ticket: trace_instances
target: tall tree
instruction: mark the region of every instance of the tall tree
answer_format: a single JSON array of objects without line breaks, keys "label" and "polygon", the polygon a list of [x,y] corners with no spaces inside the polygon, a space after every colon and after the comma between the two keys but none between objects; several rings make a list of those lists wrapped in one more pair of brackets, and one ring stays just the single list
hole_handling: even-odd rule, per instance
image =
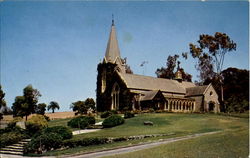
[{"label": "tall tree", "polygon": [[174,70],[176,66],[177,62],[177,60],[179,57],[180,56],[176,54],[173,56],[169,55],[167,59],[166,66],[166,68],[164,67],[161,68],[156,70],[156,72],[155,72],[158,78],[162,78],[173,79],[175,76]]},{"label": "tall tree", "polygon": [[[162,78],[173,79],[175,78],[175,70],[176,66],[180,64],[180,61],[178,61],[179,55],[175,55],[173,56],[169,55],[167,59],[166,68],[165,67],[161,67],[161,68],[156,70],[156,72],[155,72],[158,78]],[[184,81],[188,81],[191,82],[192,80],[192,75],[189,74],[185,72],[183,68],[178,67],[182,74],[182,77]]]},{"label": "tall tree", "polygon": [[[2,107],[6,107],[6,103],[4,99],[5,94],[2,89],[2,88],[0,84],[0,110]],[[3,119],[3,115],[4,114],[0,113],[0,120]]]},{"label": "tall tree", "polygon": [[4,100],[5,94],[2,89],[2,87],[0,84],[0,109],[5,106],[6,106],[6,101]]},{"label": "tall tree", "polygon": [[[227,109],[222,109],[222,111],[231,112],[243,112],[249,109],[248,105],[249,101],[249,71],[230,67],[225,70],[222,71],[222,76],[224,88],[224,98],[226,107],[221,107]],[[217,77],[213,77],[215,78],[205,80],[204,84],[207,84],[212,83],[215,89],[219,95],[220,97],[220,82]]]},{"label": "tall tree", "polygon": [[46,110],[46,106],[48,106],[44,103],[39,103],[37,106],[36,111],[34,111],[38,114],[44,115]]},{"label": "tall tree", "polygon": [[[203,82],[206,77],[204,76],[205,74],[209,75],[207,77],[210,77],[214,75],[218,78],[220,82],[221,92],[221,98],[222,102],[224,101],[223,94],[223,87],[221,71],[222,72],[225,55],[229,52],[236,50],[236,43],[233,42],[228,35],[224,33],[217,32],[213,35],[215,36],[204,34],[200,35],[198,42],[198,45],[190,44],[190,54],[191,54],[193,58],[197,58],[198,59],[198,63],[197,68],[200,72],[200,77]],[[215,70],[215,74],[213,74],[214,68]]]},{"label": "tall tree", "polygon": [[37,106],[38,99],[41,95],[39,91],[38,90],[33,88],[32,85],[27,85],[23,90],[23,96],[18,96],[15,98],[15,102],[14,102],[12,107],[13,111],[13,115],[16,116],[22,116],[20,117],[26,116],[26,121],[29,114],[35,113],[35,110]]},{"label": "tall tree", "polygon": [[48,112],[51,108],[53,114],[56,108],[57,109],[59,110],[60,108],[59,104],[57,102],[53,101],[51,101],[47,108]]},{"label": "tall tree", "polygon": [[94,110],[96,109],[95,107],[95,103],[94,99],[90,98],[88,98],[84,101],[77,101],[72,103],[70,107],[71,108],[72,108],[76,115],[79,114],[87,114],[88,110],[90,109]]}]

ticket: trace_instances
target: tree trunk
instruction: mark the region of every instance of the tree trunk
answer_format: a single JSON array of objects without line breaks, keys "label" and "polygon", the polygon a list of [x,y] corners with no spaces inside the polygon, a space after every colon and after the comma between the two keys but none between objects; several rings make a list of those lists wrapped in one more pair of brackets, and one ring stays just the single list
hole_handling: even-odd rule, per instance
[{"label": "tree trunk", "polygon": [[28,114],[27,116],[26,114],[26,122],[27,120]]},{"label": "tree trunk", "polygon": [[52,109],[52,113],[54,113],[54,109]]}]

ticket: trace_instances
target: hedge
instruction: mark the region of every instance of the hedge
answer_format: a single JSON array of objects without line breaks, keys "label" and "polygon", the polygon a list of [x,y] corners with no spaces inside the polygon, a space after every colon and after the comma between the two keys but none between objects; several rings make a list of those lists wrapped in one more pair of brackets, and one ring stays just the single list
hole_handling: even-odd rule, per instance
[{"label": "hedge", "polygon": [[95,118],[91,116],[78,116],[80,117],[76,117],[70,120],[67,124],[69,126],[73,128],[77,128],[84,129],[89,125],[95,124]]},{"label": "hedge", "polygon": [[64,139],[68,139],[72,138],[72,132],[68,127],[62,126],[53,126],[55,127],[50,127],[46,128],[42,131],[44,134],[55,133],[61,136],[64,141]]},{"label": "hedge", "polygon": [[109,143],[108,142],[109,139],[107,138],[98,138],[94,137],[92,138],[76,139],[72,139],[66,140],[63,142],[63,146],[67,148],[71,148],[79,146],[85,146],[96,145]]},{"label": "hedge", "polygon": [[128,111],[124,113],[124,118],[127,119],[125,118],[130,118],[134,117],[134,113]]},{"label": "hedge", "polygon": [[25,145],[24,152],[27,153],[42,153],[44,151],[55,149],[57,149],[61,147],[63,143],[63,139],[59,134],[55,133],[44,133],[39,136],[36,136],[38,137],[32,139],[29,143]]},{"label": "hedge", "polygon": [[104,120],[102,124],[104,128],[108,128],[123,124],[125,121],[123,120],[125,119],[118,115],[112,115],[110,116]]},{"label": "hedge", "polygon": [[24,138],[24,135],[18,132],[7,132],[9,133],[5,133],[1,134],[0,139],[0,148],[13,144],[14,144],[20,141]]}]

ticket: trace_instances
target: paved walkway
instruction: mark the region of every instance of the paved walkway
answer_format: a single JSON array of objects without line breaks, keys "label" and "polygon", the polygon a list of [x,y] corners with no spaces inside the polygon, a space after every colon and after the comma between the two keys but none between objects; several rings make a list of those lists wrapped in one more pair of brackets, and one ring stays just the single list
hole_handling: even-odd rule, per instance
[{"label": "paved walkway", "polygon": [[[72,134],[75,135],[86,133],[95,132],[95,131],[99,131],[101,129],[83,129],[85,130],[81,130],[73,131]],[[95,123],[96,126],[98,126],[102,125],[102,121],[100,122]]]},{"label": "paved walkway", "polygon": [[159,145],[166,144],[178,141],[190,139],[199,137],[201,136],[213,134],[221,132],[222,131],[214,131],[216,132],[211,132],[196,134],[179,137],[166,139],[156,142],[144,144],[127,147],[120,148],[116,149],[103,151],[91,153],[75,156],[69,155],[71,156],[66,156],[64,157],[77,158],[96,158],[100,157],[113,155],[127,153],[136,151],[151,148]]}]

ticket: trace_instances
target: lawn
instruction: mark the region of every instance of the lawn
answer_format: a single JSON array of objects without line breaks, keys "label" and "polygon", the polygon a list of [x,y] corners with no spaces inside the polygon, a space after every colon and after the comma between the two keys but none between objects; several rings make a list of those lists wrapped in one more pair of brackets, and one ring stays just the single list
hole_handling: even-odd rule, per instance
[{"label": "lawn", "polygon": [[[213,131],[244,127],[248,123],[248,119],[243,119],[235,117],[222,116],[213,114],[185,114],[163,113],[154,113],[150,114],[141,114],[136,117],[126,120],[124,124],[120,126],[114,128],[104,129],[103,130],[87,134],[77,135],[74,138],[76,139],[88,137],[110,137],[131,136],[135,135],[156,134],[164,134],[168,133],[185,134],[199,133]],[[144,126],[143,123],[145,121],[151,121],[155,124],[152,126]]]},{"label": "lawn", "polygon": [[205,158],[203,157],[210,158],[247,158],[249,154],[249,141],[248,143],[249,134],[248,129],[240,129],[242,130],[227,131],[213,135],[209,135],[200,137],[193,139],[185,140],[168,144],[162,145],[152,148],[125,154],[109,156],[104,158],[107,158],[150,158],[154,157],[155,158],[163,158],[161,157],[168,158]]},{"label": "lawn", "polygon": [[[166,152],[174,153],[178,150],[177,154],[182,150],[186,149],[185,144],[186,145],[191,143],[194,147],[186,148],[191,151],[190,157],[199,157],[198,155],[192,156],[199,146],[202,153],[207,153],[202,150],[206,150],[217,153],[217,150],[219,150],[218,146],[226,146],[231,150],[236,153],[242,150],[245,155],[246,151],[247,153],[246,146],[248,150],[248,118],[243,118],[227,116],[212,114],[185,114],[163,113],[157,114],[140,114],[133,118],[127,119],[124,124],[113,128],[104,129],[96,132],[78,135],[76,135],[71,139],[80,139],[88,137],[116,137],[137,135],[152,134],[158,134],[175,133],[175,135],[165,137],[155,138],[149,138],[142,140],[137,140],[125,142],[119,142],[111,144],[107,144],[91,146],[87,147],[78,147],[73,149],[69,149],[58,151],[49,151],[43,155],[58,155],[73,154],[108,149],[120,146],[125,146],[133,144],[137,144],[143,142],[154,141],[163,138],[175,137],[180,136],[196,133],[200,133],[212,131],[224,131],[221,133],[216,135],[204,136],[192,140],[188,140],[184,142],[175,142],[180,144],[176,145],[176,149],[179,145],[181,147],[177,149],[166,150]],[[50,122],[50,126],[56,125],[63,124],[67,123],[67,119],[60,120],[54,120],[55,122]],[[143,123],[145,121],[151,121],[155,124],[152,126],[144,126]],[[227,151],[223,147],[219,155],[223,155],[223,153]],[[234,145],[237,145],[236,149],[234,149]],[[185,155],[181,155],[180,157],[185,157]],[[164,146],[161,150],[165,150]],[[139,154],[138,157],[142,157]],[[200,156],[200,157],[203,157],[206,155]]]}]

